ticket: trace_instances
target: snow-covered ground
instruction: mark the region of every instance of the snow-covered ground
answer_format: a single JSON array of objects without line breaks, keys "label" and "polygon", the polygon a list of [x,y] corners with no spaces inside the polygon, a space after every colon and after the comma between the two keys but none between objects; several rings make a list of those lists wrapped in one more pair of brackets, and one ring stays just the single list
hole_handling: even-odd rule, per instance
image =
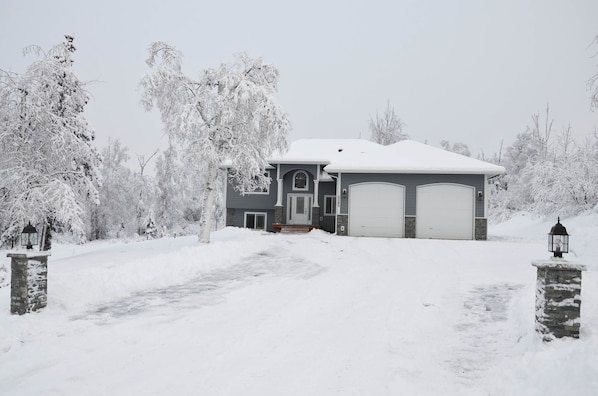
[{"label": "snow-covered ground", "polygon": [[[572,253],[566,258],[589,266],[583,277],[581,338],[542,342],[534,332],[535,269],[530,261],[547,257],[546,234],[555,221],[545,222],[524,213],[509,222],[490,228],[491,240],[483,242],[339,237],[316,231],[304,235],[268,234],[230,228],[214,233],[211,245],[198,245],[196,237],[168,238],[134,243],[106,242],[75,246],[57,245],[49,261],[49,303],[42,312],[20,316],[10,315],[10,287],[0,287],[0,395],[548,395],[598,395],[598,218],[596,213],[562,221],[571,235]],[[5,251],[0,254],[0,263],[8,267]]]}]

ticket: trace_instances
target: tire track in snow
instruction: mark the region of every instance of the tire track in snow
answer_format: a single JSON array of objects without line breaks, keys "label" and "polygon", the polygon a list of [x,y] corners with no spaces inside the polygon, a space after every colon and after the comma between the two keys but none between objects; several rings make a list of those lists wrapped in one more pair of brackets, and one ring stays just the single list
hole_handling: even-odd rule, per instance
[{"label": "tire track in snow", "polygon": [[196,309],[202,306],[216,304],[222,301],[226,293],[235,288],[245,286],[257,281],[257,278],[265,276],[286,277],[305,279],[322,273],[326,268],[297,256],[290,256],[286,250],[281,247],[258,253],[245,259],[240,263],[227,268],[212,271],[181,284],[134,293],[128,297],[94,307],[86,313],[72,318],[71,320],[90,319],[102,322],[115,318],[138,315],[155,308],[171,307],[178,311]]}]

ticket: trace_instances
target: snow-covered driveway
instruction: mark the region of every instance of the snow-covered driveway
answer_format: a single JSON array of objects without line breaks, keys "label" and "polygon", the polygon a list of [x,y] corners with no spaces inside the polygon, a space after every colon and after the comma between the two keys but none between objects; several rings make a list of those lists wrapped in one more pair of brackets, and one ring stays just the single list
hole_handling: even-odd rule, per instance
[{"label": "snow-covered driveway", "polygon": [[[543,244],[510,242],[469,242],[379,239],[338,237],[319,232],[302,235],[266,235],[236,230],[224,230],[210,246],[197,246],[193,239],[161,240],[128,245],[100,246],[98,251],[71,255],[57,253],[50,285],[50,306],[38,314],[16,317],[2,313],[0,351],[0,394],[21,395],[205,395],[502,395],[519,389],[521,395],[543,390],[519,375],[534,372],[525,355],[538,346],[533,335],[533,289],[536,273],[528,262],[542,252]],[[6,288],[1,288],[1,310],[8,311]]]},{"label": "snow-covered driveway", "polygon": [[229,291],[248,285],[257,277],[264,276],[280,276],[304,278],[310,277],[315,275],[324,269],[312,263],[307,262],[298,257],[290,257],[284,250],[275,248],[270,251],[264,251],[244,258],[243,262],[230,267],[211,271],[179,284],[136,292],[129,296],[96,307],[82,315],[78,315],[75,319],[93,319],[101,321],[115,319],[125,316],[141,315],[148,311],[161,309],[182,311],[199,309],[204,306],[222,302]]}]

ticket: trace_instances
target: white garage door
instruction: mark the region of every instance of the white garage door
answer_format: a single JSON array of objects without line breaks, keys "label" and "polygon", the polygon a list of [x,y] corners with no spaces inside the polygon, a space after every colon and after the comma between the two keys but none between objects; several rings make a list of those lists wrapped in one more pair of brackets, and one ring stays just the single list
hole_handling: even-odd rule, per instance
[{"label": "white garage door", "polygon": [[394,237],[403,237],[404,223],[404,187],[399,185],[386,183],[362,183],[349,186],[349,236]]},{"label": "white garage door", "polygon": [[474,187],[454,184],[435,184],[431,185],[418,186],[416,194],[416,238],[461,239],[470,240],[474,238],[474,201],[475,191]]}]

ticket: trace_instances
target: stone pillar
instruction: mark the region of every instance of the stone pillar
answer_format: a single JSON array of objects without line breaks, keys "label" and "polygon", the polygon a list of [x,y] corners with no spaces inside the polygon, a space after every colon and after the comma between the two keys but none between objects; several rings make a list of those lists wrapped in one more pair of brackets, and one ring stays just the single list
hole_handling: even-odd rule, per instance
[{"label": "stone pillar", "polygon": [[315,226],[320,226],[320,207],[318,206],[313,206],[312,209],[312,225]]},{"label": "stone pillar", "polygon": [[531,263],[537,268],[536,304],[536,331],[543,336],[544,341],[565,337],[579,338],[580,323],[581,284],[582,271],[586,270],[585,265],[571,263],[563,259],[553,258],[549,260],[536,260]]},{"label": "stone pillar", "polygon": [[413,216],[405,216],[405,222],[404,226],[405,228],[404,237],[407,238],[415,238],[416,236],[416,218]]},{"label": "stone pillar", "polygon": [[475,236],[475,240],[487,240],[487,219],[485,218],[476,218],[475,221],[475,228],[474,232]]},{"label": "stone pillar", "polygon": [[232,226],[234,226],[234,221],[235,209],[233,208],[227,208],[226,211],[226,225],[227,227]]},{"label": "stone pillar", "polygon": [[342,236],[347,236],[348,234],[348,215],[344,215],[338,214],[337,217],[337,227],[336,231],[337,235]]},{"label": "stone pillar", "polygon": [[22,253],[8,253],[7,256],[11,258],[11,314],[22,314],[39,310],[47,305],[47,257],[50,256],[50,252],[32,252]]},{"label": "stone pillar", "polygon": [[282,206],[277,206],[279,205],[275,206],[274,224],[284,224],[284,207]]}]

